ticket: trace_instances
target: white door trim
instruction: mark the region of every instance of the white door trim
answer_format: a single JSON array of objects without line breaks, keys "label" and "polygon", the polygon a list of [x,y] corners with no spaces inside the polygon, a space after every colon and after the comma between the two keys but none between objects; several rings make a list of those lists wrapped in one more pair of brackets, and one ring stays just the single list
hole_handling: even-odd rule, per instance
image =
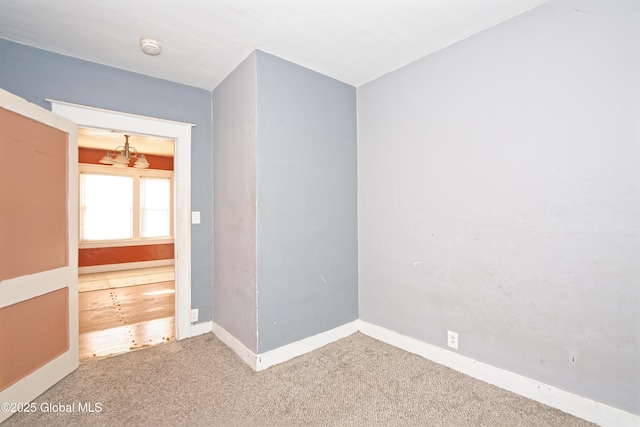
[{"label": "white door trim", "polygon": [[174,226],[175,234],[175,264],[176,302],[175,312],[176,324],[176,339],[183,339],[191,336],[191,324],[190,320],[191,302],[191,145],[191,128],[195,125],[186,123],[148,117],[47,99],[52,105],[52,111],[75,122],[80,126],[84,126],[103,129],[144,134],[175,139],[175,155],[174,159],[176,191],[175,222]]}]

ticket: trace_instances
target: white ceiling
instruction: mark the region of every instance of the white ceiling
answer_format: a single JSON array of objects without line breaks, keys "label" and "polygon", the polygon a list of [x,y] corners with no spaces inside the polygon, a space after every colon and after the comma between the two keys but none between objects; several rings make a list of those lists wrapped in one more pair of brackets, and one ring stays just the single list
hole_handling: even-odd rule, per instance
[{"label": "white ceiling", "polygon": [[[106,0],[0,0],[0,37],[78,58],[210,90],[214,88],[244,59],[255,49],[262,50],[352,85],[358,86],[547,1],[543,0]],[[162,54],[153,58],[140,51],[139,38],[154,38],[162,44]]]}]

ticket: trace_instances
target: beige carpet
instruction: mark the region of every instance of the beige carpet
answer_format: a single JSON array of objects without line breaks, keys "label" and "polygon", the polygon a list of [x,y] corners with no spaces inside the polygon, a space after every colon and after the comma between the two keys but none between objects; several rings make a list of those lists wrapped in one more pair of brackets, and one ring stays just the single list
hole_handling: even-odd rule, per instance
[{"label": "beige carpet", "polygon": [[[212,334],[164,344],[105,359],[88,362],[36,400],[37,407],[46,409],[48,404],[75,405],[76,413],[50,413],[16,414],[6,422],[6,426],[137,425],[289,426],[294,425],[363,426],[588,426],[592,424],[536,402],[479,381],[361,334],[357,333],[313,352],[258,373],[254,372]],[[101,413],[78,413],[78,403],[100,404]]]}]

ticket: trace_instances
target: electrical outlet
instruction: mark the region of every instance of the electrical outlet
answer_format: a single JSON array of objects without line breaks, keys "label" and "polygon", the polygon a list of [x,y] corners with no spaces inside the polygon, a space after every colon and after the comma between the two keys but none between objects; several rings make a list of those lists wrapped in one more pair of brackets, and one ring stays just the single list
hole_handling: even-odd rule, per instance
[{"label": "electrical outlet", "polygon": [[448,346],[453,348],[457,350],[458,348],[458,333],[450,331],[448,331]]},{"label": "electrical outlet", "polygon": [[191,323],[196,322],[198,321],[199,313],[199,309],[192,309],[191,312]]}]

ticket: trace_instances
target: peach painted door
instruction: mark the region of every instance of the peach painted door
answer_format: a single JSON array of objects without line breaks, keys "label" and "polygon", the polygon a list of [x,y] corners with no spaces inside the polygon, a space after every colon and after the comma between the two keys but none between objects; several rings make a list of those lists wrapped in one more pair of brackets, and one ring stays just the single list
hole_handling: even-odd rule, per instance
[{"label": "peach painted door", "polygon": [[15,412],[36,409],[26,404],[78,367],[77,229],[77,126],[70,121],[10,93],[0,89],[0,406],[0,423]]}]

